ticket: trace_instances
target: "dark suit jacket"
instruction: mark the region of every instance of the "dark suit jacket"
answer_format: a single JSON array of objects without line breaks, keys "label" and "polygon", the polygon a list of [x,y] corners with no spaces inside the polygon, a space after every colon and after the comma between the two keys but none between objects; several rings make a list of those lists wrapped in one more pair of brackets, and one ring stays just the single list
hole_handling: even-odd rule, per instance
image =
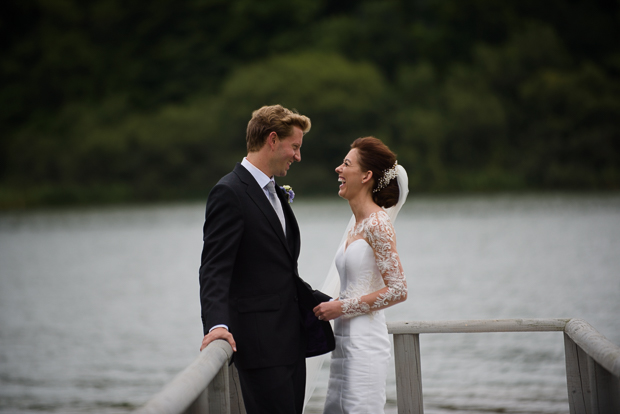
[{"label": "dark suit jacket", "polygon": [[330,324],[315,317],[312,310],[319,302],[329,300],[327,295],[314,291],[299,277],[297,263],[300,250],[300,234],[296,220],[282,190],[276,187],[287,222],[287,238],[272,206],[253,176],[238,163],[234,170],[219,181],[209,194],[203,231],[204,241],[200,271],[200,293],[204,333],[217,324],[226,324],[238,344],[234,362],[241,368],[248,369],[293,364],[305,348],[306,356],[320,355],[335,349],[334,339]]}]

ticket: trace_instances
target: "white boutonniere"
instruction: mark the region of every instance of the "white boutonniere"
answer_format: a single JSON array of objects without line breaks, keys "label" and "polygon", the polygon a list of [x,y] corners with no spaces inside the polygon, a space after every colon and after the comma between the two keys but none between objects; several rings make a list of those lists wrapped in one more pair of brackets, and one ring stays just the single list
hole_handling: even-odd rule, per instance
[{"label": "white boutonniere", "polygon": [[287,195],[287,200],[289,204],[292,203],[295,196],[295,194],[291,186],[287,185],[280,186],[280,187]]}]

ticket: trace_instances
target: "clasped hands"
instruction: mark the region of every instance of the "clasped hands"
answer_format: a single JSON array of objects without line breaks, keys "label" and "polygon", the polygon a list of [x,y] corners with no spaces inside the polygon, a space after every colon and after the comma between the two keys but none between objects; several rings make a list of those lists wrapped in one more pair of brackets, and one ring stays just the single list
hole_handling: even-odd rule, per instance
[{"label": "clasped hands", "polygon": [[[327,321],[338,318],[343,314],[342,309],[341,302],[337,300],[327,302],[322,302],[313,309],[314,314],[318,319]],[[231,346],[234,352],[237,352],[236,343],[232,334],[224,327],[219,327],[214,329],[206,335],[204,337],[201,344],[200,351],[207,347],[209,344],[215,340],[220,339],[226,340]]]}]

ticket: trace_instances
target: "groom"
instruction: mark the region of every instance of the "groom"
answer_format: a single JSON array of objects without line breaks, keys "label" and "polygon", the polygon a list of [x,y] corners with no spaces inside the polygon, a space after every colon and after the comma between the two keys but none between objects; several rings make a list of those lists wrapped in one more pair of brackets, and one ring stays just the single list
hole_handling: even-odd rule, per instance
[{"label": "groom", "polygon": [[274,182],[274,176],[285,177],[292,163],[301,161],[300,152],[304,135],[311,127],[310,119],[277,105],[266,106],[254,111],[248,124],[246,136],[248,155],[214,186],[208,197],[203,235],[204,242],[200,271],[200,294],[204,335],[201,350],[214,340],[223,339],[229,342],[235,352],[234,360],[238,371],[247,414],[302,414],[305,386],[305,358],[326,353],[334,349],[334,339],[330,324],[315,317],[312,309],[319,303],[330,299],[327,295],[313,290],[298,276],[297,261],[300,250],[300,232],[292,210],[287,201],[287,194]]}]

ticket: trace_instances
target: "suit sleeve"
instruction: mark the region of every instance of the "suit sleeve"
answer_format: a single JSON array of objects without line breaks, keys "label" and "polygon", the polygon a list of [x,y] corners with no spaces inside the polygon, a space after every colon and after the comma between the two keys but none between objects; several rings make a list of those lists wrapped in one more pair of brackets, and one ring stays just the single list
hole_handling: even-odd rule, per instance
[{"label": "suit sleeve", "polygon": [[332,298],[328,295],[318,290],[313,290],[313,295],[315,299],[318,303],[322,302],[326,302],[331,300]]},{"label": "suit sleeve", "polygon": [[201,314],[204,333],[208,333],[210,328],[219,324],[230,326],[229,317],[229,292],[236,259],[244,229],[243,217],[237,197],[231,188],[223,185],[217,185],[211,192],[207,203],[203,233],[203,246],[199,276],[200,285]]}]

